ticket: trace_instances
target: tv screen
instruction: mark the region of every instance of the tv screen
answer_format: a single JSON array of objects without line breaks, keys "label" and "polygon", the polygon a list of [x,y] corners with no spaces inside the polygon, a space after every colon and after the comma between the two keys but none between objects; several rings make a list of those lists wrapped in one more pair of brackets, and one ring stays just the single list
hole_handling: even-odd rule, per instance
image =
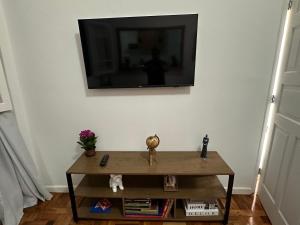
[{"label": "tv screen", "polygon": [[187,15],[155,16],[94,19],[82,19],[78,21],[88,86],[89,89],[112,88],[156,87],[171,86],[194,86],[195,60],[197,32],[197,14],[189,14]]}]

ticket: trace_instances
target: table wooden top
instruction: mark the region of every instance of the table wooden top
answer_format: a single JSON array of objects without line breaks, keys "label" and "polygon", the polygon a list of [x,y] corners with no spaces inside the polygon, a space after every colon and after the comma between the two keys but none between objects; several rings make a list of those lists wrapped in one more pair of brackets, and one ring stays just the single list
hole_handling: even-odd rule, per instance
[{"label": "table wooden top", "polygon": [[[68,170],[67,173],[76,174],[88,174],[103,175],[112,174],[135,175],[233,175],[234,173],[230,167],[226,163],[216,151],[208,151],[208,155],[207,159],[200,158],[200,152],[194,151],[157,151],[157,162],[154,161],[153,165],[149,167],[148,158],[148,151],[97,151],[95,157],[86,157],[83,153]],[[107,164],[104,168],[99,166],[101,159],[104,154],[109,154],[109,159]]]}]

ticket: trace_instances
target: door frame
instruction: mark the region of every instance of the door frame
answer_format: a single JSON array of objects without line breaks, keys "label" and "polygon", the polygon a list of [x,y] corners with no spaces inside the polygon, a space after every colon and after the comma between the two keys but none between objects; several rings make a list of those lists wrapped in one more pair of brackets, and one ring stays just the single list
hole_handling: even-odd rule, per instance
[{"label": "door frame", "polygon": [[[256,192],[260,192],[262,182],[259,182],[259,184],[257,187],[257,175],[261,174],[261,177],[263,177],[263,171],[265,170],[266,162],[268,157],[267,157],[270,151],[269,146],[270,148],[270,139],[272,135],[272,126],[268,127],[268,122],[269,116],[273,117],[270,124],[273,124],[274,118],[274,113],[276,110],[276,105],[272,115],[268,115],[270,114],[271,107],[273,103],[272,100],[273,91],[274,87],[277,77],[277,71],[279,63],[279,59],[284,32],[284,28],[288,10],[288,5],[290,0],[284,0],[281,11],[282,11],[280,21],[280,28],[278,32],[277,39],[277,43],[276,52],[273,61],[274,61],[270,83],[268,89],[268,94],[266,100],[266,107],[262,130],[261,135],[257,157],[255,169],[255,174],[252,187]],[[278,96],[279,89],[277,89],[277,93],[275,93],[275,96]],[[279,84],[279,82],[276,83]],[[267,143],[264,142],[267,141]],[[276,97],[275,100],[276,102]]]}]

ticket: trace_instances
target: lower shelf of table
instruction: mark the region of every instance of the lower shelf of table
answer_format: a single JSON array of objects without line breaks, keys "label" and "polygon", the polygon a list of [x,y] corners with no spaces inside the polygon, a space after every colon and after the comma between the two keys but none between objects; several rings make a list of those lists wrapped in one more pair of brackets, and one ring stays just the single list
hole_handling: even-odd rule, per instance
[{"label": "lower shelf of table", "polygon": [[224,216],[222,210],[220,209],[219,215],[215,216],[185,216],[185,211],[181,204],[177,204],[177,206],[175,210],[175,216],[173,215],[169,217],[165,218],[160,218],[138,217],[127,217],[123,215],[123,212],[122,203],[121,199],[109,199],[111,200],[113,205],[112,210],[110,213],[94,213],[90,212],[90,207],[94,199],[86,198],[84,198],[79,205],[77,209],[78,217],[80,219],[84,219],[107,220],[141,220],[145,221],[149,220],[154,221],[223,221]]}]

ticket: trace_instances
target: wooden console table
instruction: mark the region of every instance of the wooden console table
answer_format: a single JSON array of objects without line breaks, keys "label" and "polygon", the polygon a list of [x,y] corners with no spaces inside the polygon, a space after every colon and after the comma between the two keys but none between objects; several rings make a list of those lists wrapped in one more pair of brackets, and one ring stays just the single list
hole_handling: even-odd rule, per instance
[{"label": "wooden console table", "polygon": [[[73,217],[75,223],[80,219],[131,220],[153,220],[176,221],[219,221],[227,225],[228,221],[234,177],[234,173],[231,168],[227,165],[217,152],[209,150],[207,159],[202,159],[199,152],[157,152],[157,161],[150,167],[148,163],[148,152],[111,151],[111,152],[98,151],[95,157],[88,158],[83,154],[79,158],[66,172]],[[166,218],[129,218],[124,216],[123,207],[122,203],[125,198],[145,198],[168,199],[174,199],[175,202],[172,214]],[[200,199],[204,200],[213,199],[226,199],[224,206],[220,208],[220,212],[218,216],[196,216],[186,217],[181,199]],[[109,198],[113,204],[111,213],[107,214],[90,213],[89,208],[92,198]],[[109,174],[122,174],[123,178],[124,190],[114,193],[109,187]],[[163,175],[176,175],[178,182],[178,191],[174,192],[165,192],[163,189]],[[75,189],[73,187],[72,174],[81,174],[86,175]],[[227,193],[216,175],[229,175]],[[109,154],[110,157],[106,167],[100,167],[99,163],[103,154]],[[85,197],[77,205],[75,196]]]}]

